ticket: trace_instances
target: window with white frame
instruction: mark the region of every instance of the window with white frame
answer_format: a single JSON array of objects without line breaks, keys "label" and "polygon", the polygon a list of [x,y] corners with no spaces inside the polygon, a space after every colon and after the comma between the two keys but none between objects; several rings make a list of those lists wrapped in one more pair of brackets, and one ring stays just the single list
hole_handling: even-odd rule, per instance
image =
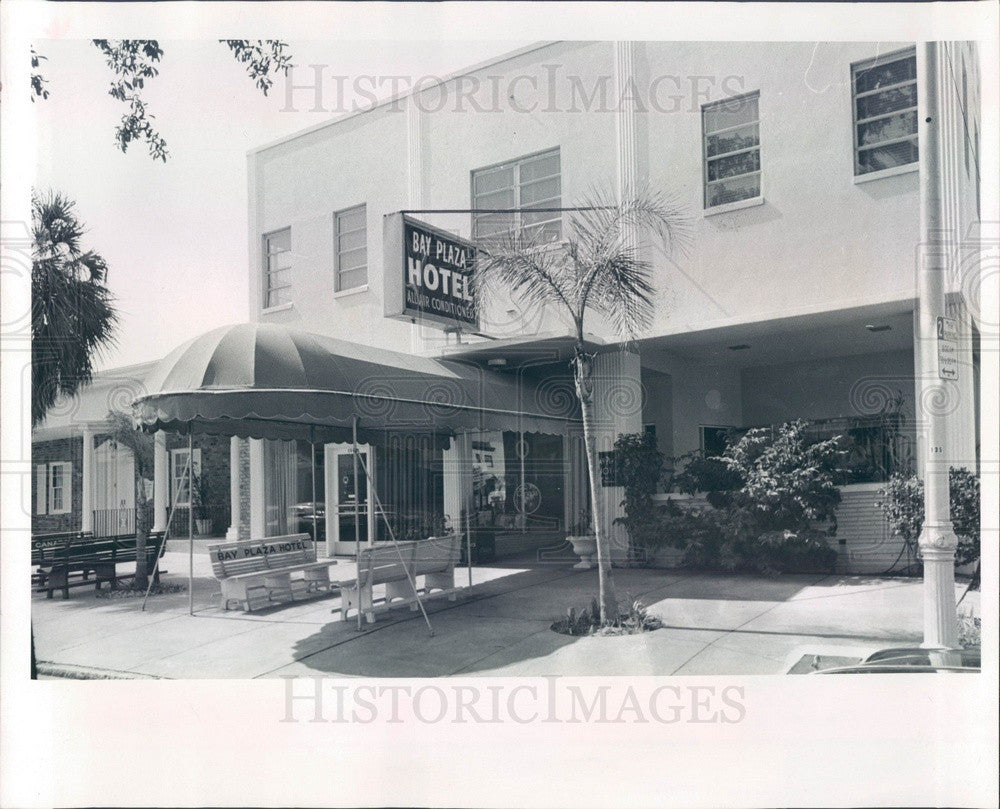
[{"label": "window with white frame", "polygon": [[36,506],[35,510],[38,515],[71,513],[72,507],[72,462],[51,462],[36,465]]},{"label": "window with white frame", "polygon": [[704,207],[708,209],[761,196],[761,177],[759,91],[708,104],[702,106],[704,186]]},{"label": "window with white frame", "polygon": [[562,230],[562,213],[553,209],[561,207],[560,150],[556,148],[544,152],[472,171],[472,208],[486,212],[473,214],[473,240],[484,243],[499,241],[517,232],[530,243],[543,244],[560,240]]},{"label": "window with white frame", "polygon": [[339,292],[359,288],[368,284],[366,206],[362,204],[339,212],[334,215],[335,264],[335,291]]},{"label": "window with white frame", "polygon": [[178,507],[189,507],[191,503],[191,489],[189,483],[191,477],[197,478],[201,472],[201,448],[194,448],[193,453],[192,469],[188,472],[188,448],[183,448],[171,450],[171,502]]},{"label": "window with white frame", "polygon": [[855,171],[855,176],[916,164],[918,159],[916,58],[914,50],[909,50],[852,65]]},{"label": "window with white frame", "polygon": [[286,228],[263,236],[264,286],[264,309],[291,303],[291,228]]}]

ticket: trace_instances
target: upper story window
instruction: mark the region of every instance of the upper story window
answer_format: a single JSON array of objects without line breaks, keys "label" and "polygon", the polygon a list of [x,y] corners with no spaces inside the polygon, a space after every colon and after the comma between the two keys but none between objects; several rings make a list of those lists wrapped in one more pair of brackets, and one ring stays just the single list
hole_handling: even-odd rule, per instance
[{"label": "upper story window", "polygon": [[[472,208],[498,212],[473,214],[473,239],[478,242],[496,241],[516,232],[531,243],[541,244],[560,240],[562,232],[562,213],[553,209],[561,207],[560,151],[556,148],[548,151],[478,170],[472,172]],[[522,209],[514,213],[510,209]],[[533,213],[532,208],[541,209]]]},{"label": "upper story window", "polygon": [[702,106],[704,182],[704,208],[709,208],[761,197],[761,170],[759,116],[759,92],[754,92]]},{"label": "upper story window", "polygon": [[335,265],[335,291],[339,292],[366,286],[368,281],[367,266],[367,248],[366,205],[362,204],[339,212],[334,215]]},{"label": "upper story window", "polygon": [[916,58],[914,50],[910,50],[852,65],[855,168],[854,174],[858,176],[918,163]]},{"label": "upper story window", "polygon": [[264,236],[263,242],[264,264],[264,309],[291,303],[291,231],[289,227]]}]

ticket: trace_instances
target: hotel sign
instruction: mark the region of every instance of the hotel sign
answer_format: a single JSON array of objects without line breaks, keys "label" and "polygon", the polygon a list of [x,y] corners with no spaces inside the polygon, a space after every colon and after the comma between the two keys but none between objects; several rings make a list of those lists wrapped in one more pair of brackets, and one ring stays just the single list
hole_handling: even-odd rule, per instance
[{"label": "hotel sign", "polygon": [[479,331],[479,321],[472,279],[476,256],[474,243],[399,213],[386,216],[384,224],[385,316],[398,319],[426,321],[451,329]]}]

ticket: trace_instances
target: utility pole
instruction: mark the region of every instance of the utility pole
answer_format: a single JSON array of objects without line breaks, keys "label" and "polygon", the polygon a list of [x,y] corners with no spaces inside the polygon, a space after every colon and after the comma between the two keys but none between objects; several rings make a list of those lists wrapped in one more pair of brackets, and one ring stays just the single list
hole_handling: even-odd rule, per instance
[{"label": "utility pole", "polygon": [[942,166],[940,151],[942,119],[939,95],[939,43],[926,41],[918,47],[916,58],[919,100],[920,202],[920,240],[917,257],[917,331],[920,373],[917,410],[919,423],[924,426],[925,448],[922,473],[924,484],[924,520],[919,537],[919,547],[923,563],[924,614],[923,643],[924,648],[953,649],[958,647],[957,609],[955,595],[954,566],[957,543],[950,516],[949,449],[946,445],[946,414],[933,404],[942,398],[953,402],[955,382],[942,377],[938,353],[938,320],[945,315],[945,294],[951,247],[948,234],[944,233]]}]

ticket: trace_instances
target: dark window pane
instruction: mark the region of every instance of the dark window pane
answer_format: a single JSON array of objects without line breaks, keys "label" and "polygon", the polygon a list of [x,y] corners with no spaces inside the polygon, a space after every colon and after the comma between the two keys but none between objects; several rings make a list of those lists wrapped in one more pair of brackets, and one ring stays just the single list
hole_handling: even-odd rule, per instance
[{"label": "dark window pane", "polygon": [[707,191],[708,197],[707,208],[753,198],[760,196],[760,182],[759,175],[753,175],[728,180],[709,186]]},{"label": "dark window pane", "polygon": [[874,65],[857,71],[855,79],[856,92],[861,93],[877,89],[916,78],[916,65],[915,56],[909,56],[887,63]]},{"label": "dark window pane", "polygon": [[915,134],[917,130],[917,115],[915,111],[911,111],[860,124],[858,128],[858,146],[876,144],[888,140],[910,136]]},{"label": "dark window pane", "polygon": [[755,123],[720,135],[709,135],[707,139],[707,153],[709,157],[759,145],[759,127]]},{"label": "dark window pane", "polygon": [[859,120],[872,117],[902,109],[917,106],[917,92],[915,83],[863,97],[857,99],[857,116]]},{"label": "dark window pane", "polygon": [[711,181],[750,173],[760,170],[760,160],[759,149],[754,151],[737,154],[712,160],[708,164],[708,178]]},{"label": "dark window pane", "polygon": [[879,147],[871,149],[860,150],[858,154],[858,173],[863,174],[918,162],[918,147],[915,140],[902,142],[883,147]]}]

